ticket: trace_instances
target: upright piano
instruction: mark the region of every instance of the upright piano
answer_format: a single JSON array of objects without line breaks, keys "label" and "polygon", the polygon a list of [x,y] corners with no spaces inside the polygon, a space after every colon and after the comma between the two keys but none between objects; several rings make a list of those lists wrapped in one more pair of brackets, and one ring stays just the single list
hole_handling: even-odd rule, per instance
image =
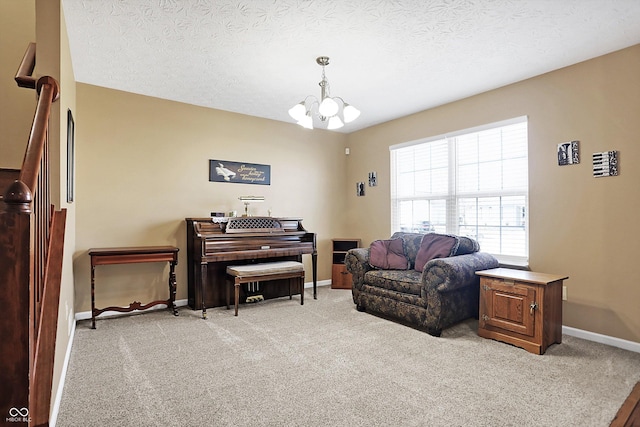
[{"label": "upright piano", "polygon": [[[228,265],[234,265],[289,260],[302,262],[302,254],[310,254],[312,259],[313,297],[317,299],[317,256],[316,235],[304,229],[301,218],[247,217],[213,217],[211,218],[186,218],[187,233],[188,281],[188,304],[192,309],[197,310],[226,305],[226,269]],[[265,299],[289,295],[288,286],[268,286],[267,282],[262,294]],[[241,289],[240,302],[244,301],[247,297]]]}]

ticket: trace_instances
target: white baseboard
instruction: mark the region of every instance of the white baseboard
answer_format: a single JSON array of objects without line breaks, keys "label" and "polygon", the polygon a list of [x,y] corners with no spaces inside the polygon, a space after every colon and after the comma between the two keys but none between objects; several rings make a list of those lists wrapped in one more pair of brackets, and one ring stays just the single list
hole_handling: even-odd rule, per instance
[{"label": "white baseboard", "polygon": [[640,343],[609,336],[565,326],[562,326],[562,333],[571,336],[587,340],[604,344],[638,353],[640,353]]},{"label": "white baseboard", "polygon": [[[326,286],[331,285],[331,280],[322,280],[324,281],[319,281],[317,282],[317,286]],[[309,288],[313,288],[313,282],[306,282],[305,285],[305,289]]]},{"label": "white baseboard", "polygon": [[61,376],[59,380],[59,384],[54,397],[54,403],[51,411],[49,423],[49,427],[55,427],[60,406],[62,396],[71,353],[73,343],[75,334],[76,327],[76,323],[73,321],[71,332],[69,336],[69,340],[62,369]]}]

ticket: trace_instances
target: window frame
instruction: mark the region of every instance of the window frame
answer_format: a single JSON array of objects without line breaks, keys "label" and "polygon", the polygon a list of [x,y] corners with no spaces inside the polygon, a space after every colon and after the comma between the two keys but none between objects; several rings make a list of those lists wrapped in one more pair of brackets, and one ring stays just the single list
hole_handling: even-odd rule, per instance
[{"label": "window frame", "polygon": [[[391,233],[401,231],[400,203],[409,202],[424,201],[429,204],[433,201],[445,201],[445,232],[449,234],[459,234],[460,226],[459,208],[461,199],[467,198],[504,197],[524,197],[522,225],[517,226],[524,227],[524,241],[518,240],[524,247],[524,255],[519,255],[496,253],[486,250],[497,258],[503,264],[518,266],[528,266],[529,250],[529,210],[528,147],[528,117],[523,115],[518,117],[422,139],[396,144],[389,147],[390,153],[390,169]],[[456,151],[456,138],[485,131],[504,128],[515,124],[524,124],[524,130],[526,138],[525,159],[527,170],[524,177],[525,185],[516,189],[495,189],[484,191],[479,190],[461,191],[456,188],[459,162]],[[421,196],[414,190],[412,195],[402,195],[399,191],[399,172],[397,167],[399,150],[434,143],[440,141],[446,141],[447,149],[447,191]],[[497,227],[499,231],[499,246],[504,248],[504,230],[510,226],[502,224],[503,216],[503,199],[499,203],[501,210],[499,217],[500,221]],[[434,231],[432,222],[431,218],[428,226],[420,232]],[[501,155],[500,160],[502,166],[505,162],[505,157]],[[442,229],[442,224],[436,222],[436,228]],[[429,217],[433,218],[430,210]],[[416,172],[415,166],[412,173]],[[475,227],[480,227],[476,222]]]}]

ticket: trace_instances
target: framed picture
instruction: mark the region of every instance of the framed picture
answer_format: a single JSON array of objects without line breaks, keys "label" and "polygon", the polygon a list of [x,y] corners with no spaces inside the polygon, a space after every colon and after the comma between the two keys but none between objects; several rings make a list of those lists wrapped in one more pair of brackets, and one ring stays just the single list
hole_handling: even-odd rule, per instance
[{"label": "framed picture", "polygon": [[618,162],[618,151],[612,150],[614,151],[607,151],[603,152],[593,153],[592,157],[593,165],[593,176],[598,177],[617,176],[619,171]]},{"label": "framed picture", "polygon": [[270,185],[270,165],[220,160],[209,159],[209,182],[226,182],[265,185]]},{"label": "framed picture", "polygon": [[67,116],[67,203],[72,203],[74,200],[74,181],[75,169],[74,165],[75,161],[75,125],[72,113],[70,109],[68,109]]},{"label": "framed picture", "polygon": [[567,165],[579,164],[580,160],[579,151],[579,141],[569,141],[557,145],[558,165],[562,166]]},{"label": "framed picture", "polygon": [[368,173],[368,183],[370,187],[378,186],[377,185],[377,173],[374,171]]}]

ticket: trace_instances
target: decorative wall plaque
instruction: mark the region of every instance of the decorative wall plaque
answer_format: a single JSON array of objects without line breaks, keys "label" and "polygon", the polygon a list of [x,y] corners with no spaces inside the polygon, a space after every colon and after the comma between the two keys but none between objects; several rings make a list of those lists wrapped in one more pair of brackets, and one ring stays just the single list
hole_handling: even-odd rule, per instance
[{"label": "decorative wall plaque", "polygon": [[257,164],[218,160],[209,160],[209,181],[214,182],[226,182],[252,184],[266,185],[270,185],[270,165]]},{"label": "decorative wall plaque", "polygon": [[618,151],[604,151],[606,152],[593,153],[592,157],[593,159],[593,176],[595,177],[618,176]]},{"label": "decorative wall plaque", "polygon": [[579,141],[571,141],[558,144],[557,148],[558,160],[558,165],[565,165],[578,164],[580,159],[579,158]]}]

